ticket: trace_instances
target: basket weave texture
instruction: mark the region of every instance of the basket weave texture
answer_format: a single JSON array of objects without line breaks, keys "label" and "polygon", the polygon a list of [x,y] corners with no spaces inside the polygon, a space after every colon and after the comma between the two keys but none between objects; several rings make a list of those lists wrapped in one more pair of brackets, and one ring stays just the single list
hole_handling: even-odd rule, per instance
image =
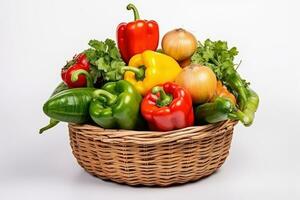
[{"label": "basket weave texture", "polygon": [[179,184],[197,180],[213,173],[223,164],[229,152],[234,126],[237,122],[233,121],[225,121],[215,124],[211,124],[203,126],[195,126],[173,131],[165,132],[138,131],[118,130],[110,130],[90,125],[69,124],[70,143],[75,157],[80,165],[88,172],[100,178],[114,181],[120,183],[125,183],[131,185],[141,185],[154,186],[152,185],[167,186],[173,184]]}]

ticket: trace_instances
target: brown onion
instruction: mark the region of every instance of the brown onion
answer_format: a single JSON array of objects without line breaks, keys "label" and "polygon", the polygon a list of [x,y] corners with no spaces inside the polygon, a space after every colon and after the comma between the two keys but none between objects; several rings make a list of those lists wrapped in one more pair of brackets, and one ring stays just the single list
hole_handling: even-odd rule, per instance
[{"label": "brown onion", "polygon": [[181,28],[179,28],[168,32],[165,34],[162,40],[162,48],[164,53],[172,57],[176,60],[178,61],[182,61],[189,58],[193,55],[196,50],[197,46],[197,41],[194,35],[191,33]]},{"label": "brown onion", "polygon": [[217,80],[215,75],[213,71],[208,67],[195,64],[191,64],[183,69],[180,74],[176,77],[175,83],[185,88],[191,94],[193,101],[194,104],[204,103],[208,102],[213,98],[217,88]]},{"label": "brown onion", "polygon": [[191,59],[189,58],[184,60],[183,60],[179,62],[179,65],[183,68],[189,66],[191,63]]}]

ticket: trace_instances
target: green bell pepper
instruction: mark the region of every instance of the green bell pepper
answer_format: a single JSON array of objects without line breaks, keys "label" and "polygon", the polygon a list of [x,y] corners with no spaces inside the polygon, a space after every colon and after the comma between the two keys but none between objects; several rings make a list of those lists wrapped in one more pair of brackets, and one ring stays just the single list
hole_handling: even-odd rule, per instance
[{"label": "green bell pepper", "polygon": [[124,80],[122,80],[115,82],[110,82],[106,84],[100,89],[93,91],[93,98],[90,105],[89,111],[90,115],[94,122],[104,128],[108,129],[117,128],[126,129],[130,130],[135,129],[139,126],[139,122],[141,119],[139,110],[142,97],[130,83]]}]

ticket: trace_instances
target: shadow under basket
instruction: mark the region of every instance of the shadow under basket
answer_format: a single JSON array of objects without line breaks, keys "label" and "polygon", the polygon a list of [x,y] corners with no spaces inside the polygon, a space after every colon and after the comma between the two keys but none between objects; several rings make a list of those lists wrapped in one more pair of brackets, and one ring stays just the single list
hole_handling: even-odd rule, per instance
[{"label": "shadow under basket", "polygon": [[201,126],[195,126],[167,132],[119,130],[103,129],[97,126],[87,125],[69,124],[70,143],[75,157],[80,165],[89,173],[102,179],[109,180],[130,185],[165,186],[184,183],[197,180],[213,173],[223,164],[228,155],[232,138],[233,129],[237,122],[228,120],[223,122]]}]

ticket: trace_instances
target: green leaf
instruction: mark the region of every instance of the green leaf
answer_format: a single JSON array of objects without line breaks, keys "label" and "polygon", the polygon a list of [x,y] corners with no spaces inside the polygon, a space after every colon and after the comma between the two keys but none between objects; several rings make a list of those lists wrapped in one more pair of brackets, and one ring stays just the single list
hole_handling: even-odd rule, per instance
[{"label": "green leaf", "polygon": [[121,57],[119,52],[117,48],[113,48],[111,49],[110,49],[109,53],[112,59],[115,60],[121,60]]},{"label": "green leaf", "polygon": [[90,63],[94,64],[94,62],[95,62],[97,58],[96,57],[96,51],[93,49],[91,48],[84,51],[84,52],[87,57],[87,59],[88,59]]},{"label": "green leaf", "polygon": [[114,40],[110,39],[106,39],[105,41],[91,40],[89,42],[89,46],[90,44],[91,48],[85,51],[88,58],[90,62],[93,66],[92,71],[92,76],[94,76],[94,80],[98,80],[96,79],[101,77],[106,81],[114,81],[119,80],[123,78],[123,75],[119,73],[121,67],[126,65],[124,61],[121,58],[121,56]]},{"label": "green leaf", "polygon": [[[234,60],[235,56],[239,53],[236,47],[228,48],[228,45],[226,41],[211,41],[210,39],[206,39],[203,45],[199,42],[198,41],[198,46],[195,53],[194,54],[191,59],[193,64],[194,63],[204,65],[209,67],[213,70],[217,77],[217,78],[223,82],[223,84],[227,85],[228,80],[227,80],[231,75],[232,74],[236,74],[238,78],[239,77],[240,77],[237,72],[234,66],[235,66]],[[241,80],[243,86],[247,87],[250,84],[244,80]]]},{"label": "green leaf", "polygon": [[111,64],[111,68],[114,69],[118,69],[123,66],[125,66],[125,63],[122,61],[112,61]]},{"label": "green leaf", "polygon": [[106,62],[104,57],[100,57],[96,62],[95,60],[95,63],[97,67],[97,69],[101,71],[108,72],[110,67],[110,64]]},{"label": "green leaf", "polygon": [[111,39],[106,39],[105,42],[106,46],[107,44],[108,49],[114,49],[116,45],[115,41],[114,41]]},{"label": "green leaf", "polygon": [[231,55],[233,57],[237,55],[238,55],[239,52],[238,52],[236,47],[234,47],[230,49],[229,52]]},{"label": "green leaf", "polygon": [[208,50],[208,51],[203,52],[203,56],[201,56],[205,59],[204,60],[208,61],[210,59],[214,57],[214,52],[212,50]]},{"label": "green leaf", "polygon": [[90,40],[88,44],[93,48],[98,51],[105,51],[105,43],[101,41],[95,40]]}]

